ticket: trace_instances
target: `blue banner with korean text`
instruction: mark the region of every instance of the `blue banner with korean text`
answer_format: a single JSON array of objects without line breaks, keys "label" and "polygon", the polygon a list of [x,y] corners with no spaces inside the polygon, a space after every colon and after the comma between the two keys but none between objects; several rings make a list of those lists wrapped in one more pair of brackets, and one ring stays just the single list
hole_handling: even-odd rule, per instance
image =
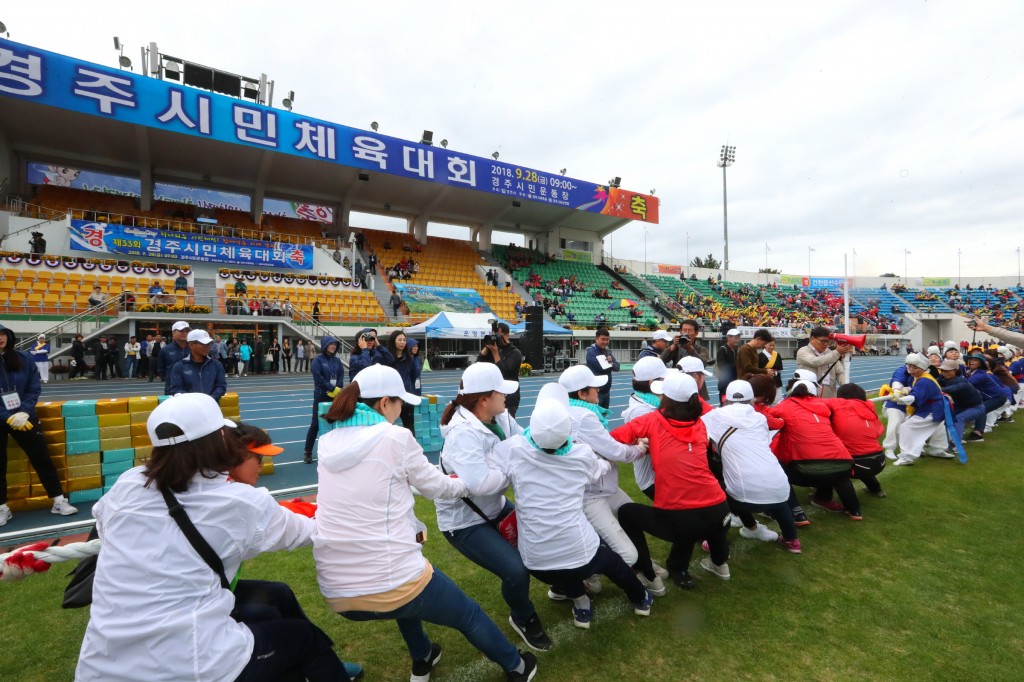
[{"label": "blue banner with korean text", "polygon": [[658,223],[659,202],[656,197],[440,148],[336,124],[156,78],[110,68],[6,40],[0,39],[0,95],[152,128],[253,147],[383,173],[634,220]]},{"label": "blue banner with korean text", "polygon": [[174,232],[71,219],[70,224],[71,249],[90,252],[101,256],[130,256],[144,258],[172,258],[178,260],[230,264],[259,268],[284,268],[294,270],[313,270],[313,246],[300,245],[199,234]]}]

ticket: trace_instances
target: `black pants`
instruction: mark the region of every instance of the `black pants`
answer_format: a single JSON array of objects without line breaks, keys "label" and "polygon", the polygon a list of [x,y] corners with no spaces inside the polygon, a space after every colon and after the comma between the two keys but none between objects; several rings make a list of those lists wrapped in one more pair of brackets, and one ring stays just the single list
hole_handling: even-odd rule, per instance
[{"label": "black pants", "polygon": [[880,450],[878,453],[854,457],[853,478],[862,481],[870,492],[875,493],[881,492],[882,488],[877,479],[877,474],[881,472],[884,468],[886,461]]},{"label": "black pants", "polygon": [[107,379],[107,364],[106,360],[102,358],[98,358],[95,362],[94,367],[94,378],[97,380],[103,380]]},{"label": "black pants", "polygon": [[75,365],[70,367],[69,374],[69,380],[77,377],[78,376],[85,376],[86,372],[86,367],[84,357],[73,357]]},{"label": "black pants", "polygon": [[118,364],[117,356],[115,355],[107,359],[107,361],[110,377],[111,378],[119,377],[123,379],[123,373],[120,368]]},{"label": "black pants", "polygon": [[638,551],[638,560],[634,567],[651,580],[655,576],[645,532],[673,544],[665,566],[670,571],[687,571],[691,560],[694,544],[701,540],[707,540],[713,562],[718,565],[726,563],[729,557],[729,546],[727,538],[729,506],[724,501],[713,506],[694,509],[678,510],[663,509],[634,503],[625,504],[618,510],[618,521]]},{"label": "black pants", "polygon": [[[833,491],[837,493],[846,511],[852,513],[859,514],[861,510],[858,498],[850,478],[850,469],[834,474],[812,474],[802,473],[794,463],[783,466],[791,484],[814,488],[813,498],[820,502],[825,502],[833,500]],[[791,491],[789,503],[791,508],[799,504],[796,497],[795,492]]]},{"label": "black pants", "polygon": [[136,372],[136,378],[147,376],[148,373],[149,357],[144,355],[140,355],[138,359],[138,364]]},{"label": "black pants", "polygon": [[283,361],[285,370],[288,374],[292,372],[292,359],[291,355],[283,355]]},{"label": "black pants", "polygon": [[634,603],[642,601],[646,596],[646,590],[637,578],[631,568],[627,566],[620,556],[602,543],[590,562],[580,567],[568,569],[548,570],[534,570],[530,573],[542,582],[552,586],[555,591],[574,599],[585,595],[583,580],[595,574],[606,576],[626,593],[628,598]]},{"label": "black pants", "polygon": [[414,421],[415,408],[414,406],[403,403],[401,410],[401,418],[402,426],[415,434]]},{"label": "black pants", "polygon": [[8,434],[25,452],[31,465],[37,474],[49,497],[53,498],[63,494],[62,488],[59,477],[49,457],[45,441],[40,430],[40,424],[37,418],[31,417],[29,421],[34,427],[29,431],[18,431],[11,429],[5,420],[0,420],[0,504],[7,504],[7,479],[8,457],[7,452]]},{"label": "black pants", "polygon": [[744,526],[749,529],[754,529],[757,520],[753,517],[753,512],[764,512],[768,514],[779,524],[783,538],[789,541],[798,539],[797,531],[792,511],[787,501],[771,504],[772,503],[759,504],[739,501],[727,495],[727,502],[732,513],[739,517]]},{"label": "black pants", "polygon": [[508,413],[514,418],[520,404],[521,398],[521,392],[518,388],[514,393],[506,395],[505,402]]}]

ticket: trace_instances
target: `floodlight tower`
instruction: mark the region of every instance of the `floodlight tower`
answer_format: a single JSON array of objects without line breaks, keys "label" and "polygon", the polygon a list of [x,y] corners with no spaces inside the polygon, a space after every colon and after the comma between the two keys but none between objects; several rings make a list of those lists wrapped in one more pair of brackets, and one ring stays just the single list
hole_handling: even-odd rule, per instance
[{"label": "floodlight tower", "polygon": [[716,166],[722,168],[723,174],[723,219],[724,241],[724,270],[729,271],[729,246],[727,212],[727,190],[726,169],[734,163],[735,159],[735,146],[729,145],[721,146],[720,159]]}]

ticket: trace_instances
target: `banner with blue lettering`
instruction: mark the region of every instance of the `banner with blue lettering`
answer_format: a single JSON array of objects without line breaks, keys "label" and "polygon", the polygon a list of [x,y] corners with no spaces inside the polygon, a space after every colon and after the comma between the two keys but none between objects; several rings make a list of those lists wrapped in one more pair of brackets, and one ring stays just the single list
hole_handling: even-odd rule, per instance
[{"label": "banner with blue lettering", "polygon": [[199,234],[175,232],[71,219],[70,224],[71,249],[102,255],[119,255],[146,258],[172,258],[177,260],[232,264],[257,269],[270,267],[297,270],[313,270],[313,246],[300,245]]},{"label": "banner with blue lettering", "polygon": [[156,78],[110,68],[0,39],[0,95],[148,127],[263,149],[383,173],[629,219],[658,223],[659,202],[655,196],[580,180],[344,126]]}]

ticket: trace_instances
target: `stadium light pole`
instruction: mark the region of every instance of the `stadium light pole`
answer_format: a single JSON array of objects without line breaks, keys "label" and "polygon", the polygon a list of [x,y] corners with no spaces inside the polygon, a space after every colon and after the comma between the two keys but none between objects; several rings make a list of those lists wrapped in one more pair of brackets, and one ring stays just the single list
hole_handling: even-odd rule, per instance
[{"label": "stadium light pole", "polygon": [[905,263],[904,286],[907,286],[909,281],[908,274],[908,257],[911,253],[909,250],[905,249]]},{"label": "stadium light pole", "polygon": [[688,232],[686,234],[686,267],[690,267],[690,259],[689,244],[690,236]]},{"label": "stadium light pole", "polygon": [[647,276],[648,274],[647,245],[647,235],[648,231],[645,223],[644,228],[644,256],[645,266],[644,275]]},{"label": "stadium light pole", "polygon": [[720,153],[720,159],[717,166],[723,169],[723,222],[724,244],[724,270],[728,272],[730,263],[729,260],[729,248],[727,210],[727,192],[726,169],[734,163],[735,159],[735,146],[729,145],[722,145]]}]

